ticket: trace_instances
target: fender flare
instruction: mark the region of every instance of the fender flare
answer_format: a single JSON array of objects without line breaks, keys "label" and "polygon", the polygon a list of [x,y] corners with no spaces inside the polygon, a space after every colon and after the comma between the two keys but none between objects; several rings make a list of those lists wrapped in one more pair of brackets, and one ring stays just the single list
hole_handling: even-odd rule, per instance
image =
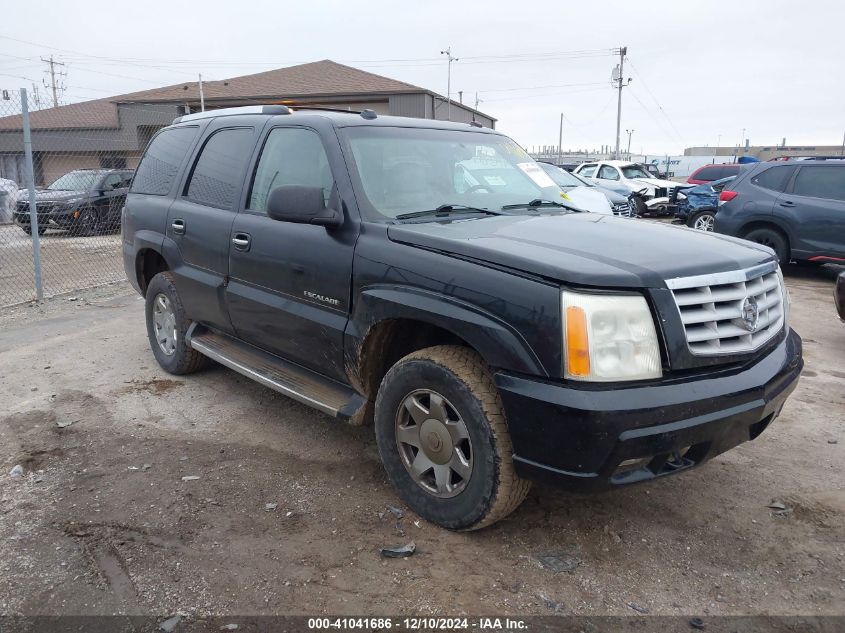
[{"label": "fender flare", "polygon": [[477,351],[491,368],[500,369],[540,376],[549,375],[534,351],[520,333],[502,319],[473,305],[456,299],[450,296],[413,287],[391,285],[370,287],[360,292],[356,298],[354,311],[347,327],[346,335],[356,340],[358,346],[362,345],[372,327],[384,321],[395,319],[404,319],[421,321],[441,328],[460,338]]}]

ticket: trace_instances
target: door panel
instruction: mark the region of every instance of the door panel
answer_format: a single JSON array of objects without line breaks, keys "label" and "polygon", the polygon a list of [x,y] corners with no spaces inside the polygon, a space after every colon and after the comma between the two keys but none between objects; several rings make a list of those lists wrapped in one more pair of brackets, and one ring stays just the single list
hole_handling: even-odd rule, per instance
[{"label": "door panel", "polygon": [[256,167],[254,181],[243,209],[232,226],[229,256],[229,282],[226,293],[230,319],[239,338],[294,362],[341,380],[347,380],[343,365],[343,333],[348,317],[353,254],[357,224],[347,221],[340,227],[329,229],[320,226],[279,221],[266,216],[266,202],[271,190],[282,185],[321,186],[328,207],[337,209],[342,207],[333,174],[342,172],[339,164],[332,165],[319,134],[310,128],[280,127],[270,130]]},{"label": "door panel", "polygon": [[181,265],[175,267],[176,284],[186,312],[193,319],[227,332],[232,331],[225,305],[224,289],[228,271],[228,254],[231,228],[236,216],[235,207],[241,193],[247,164],[254,146],[255,130],[249,127],[229,128],[211,128],[203,142],[181,195],[177,196],[169,211],[166,234],[179,250]]},{"label": "door panel", "polygon": [[783,193],[776,204],[776,215],[787,215],[791,217],[795,227],[792,248],[794,257],[803,258],[822,255],[837,257],[845,257],[845,169],[837,166],[801,166],[794,178],[789,193]]}]

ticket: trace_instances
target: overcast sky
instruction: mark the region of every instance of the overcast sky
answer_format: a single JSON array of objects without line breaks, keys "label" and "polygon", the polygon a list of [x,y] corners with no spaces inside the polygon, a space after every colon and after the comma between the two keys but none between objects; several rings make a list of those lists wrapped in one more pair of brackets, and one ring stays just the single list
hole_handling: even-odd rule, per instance
[{"label": "overcast sky", "polygon": [[841,144],[845,130],[845,76],[842,47],[845,24],[845,4],[837,0],[648,1],[585,3],[522,0],[469,2],[455,0],[330,2],[315,0],[303,2],[207,0],[190,3],[155,0],[135,2],[9,0],[4,7],[0,31],[0,88],[30,87],[30,80],[42,81],[46,66],[38,60],[51,54],[66,64],[64,102],[81,101],[195,79],[199,71],[207,79],[219,79],[327,58],[445,93],[447,68],[440,51],[450,45],[459,60],[452,65],[452,96],[473,104],[477,90],[481,110],[499,119],[497,127],[526,147],[557,144],[560,113],[564,113],[564,149],[594,148],[615,143],[616,95],[609,82],[617,58],[610,51],[623,45],[628,47],[625,76],[634,79],[623,94],[623,149],[627,143],[626,129],[634,129],[631,148],[633,152],[680,153],[686,146],[740,143],[744,127],[751,144],[823,144]]}]

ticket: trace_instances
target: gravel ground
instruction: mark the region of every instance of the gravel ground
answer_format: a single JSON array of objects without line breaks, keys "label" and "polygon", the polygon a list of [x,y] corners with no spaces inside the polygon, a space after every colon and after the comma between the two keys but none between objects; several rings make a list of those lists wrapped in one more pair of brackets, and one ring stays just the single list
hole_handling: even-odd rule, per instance
[{"label": "gravel ground", "polygon": [[[44,296],[48,297],[82,288],[88,288],[102,284],[125,280],[119,234],[106,234],[87,237],[74,236],[66,232],[49,229],[41,238],[41,250]],[[18,225],[0,225],[0,308],[32,300],[35,296],[32,245],[32,238],[24,233]]]},{"label": "gravel ground", "polygon": [[[166,375],[154,362],[145,337],[142,301],[122,285],[0,312],[0,614],[163,614],[181,612],[197,617],[219,614],[577,614],[842,615],[845,605],[845,326],[836,319],[831,296],[833,270],[789,270],[787,280],[793,299],[792,325],[805,338],[805,374],[779,419],[762,436],[689,473],[596,496],[579,496],[536,485],[522,507],[506,520],[478,533],[450,533],[423,522],[406,510],[399,519],[387,507],[401,505],[380,464],[371,428],[347,427],[220,367],[182,379]],[[378,548],[415,541],[418,551],[408,559],[383,560]],[[16,464],[24,466],[22,477],[8,475]],[[781,502],[785,513],[767,506]]]}]

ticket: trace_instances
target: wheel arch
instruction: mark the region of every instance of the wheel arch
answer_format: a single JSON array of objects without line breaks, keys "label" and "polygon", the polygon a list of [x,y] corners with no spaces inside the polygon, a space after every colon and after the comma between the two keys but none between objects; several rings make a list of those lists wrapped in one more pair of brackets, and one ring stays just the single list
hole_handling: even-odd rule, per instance
[{"label": "wheel arch", "polygon": [[368,398],[373,399],[383,376],[401,358],[415,351],[437,345],[460,345],[471,349],[478,353],[489,367],[545,376],[547,373],[534,352],[520,334],[500,319],[473,306],[459,302],[452,297],[410,288],[391,287],[367,290],[360,294],[347,336],[351,338],[347,350],[347,372],[354,386],[362,391]]},{"label": "wheel arch", "polygon": [[776,231],[785,239],[787,247],[791,253],[793,240],[791,238],[791,234],[788,229],[775,219],[768,218],[766,219],[756,219],[748,222],[742,225],[738,233],[743,238],[752,231],[758,229],[768,229]]},{"label": "wheel arch", "polygon": [[157,274],[171,269],[170,265],[161,253],[156,249],[152,247],[143,247],[136,252],[135,263],[135,270],[136,280],[142,296],[146,296],[147,287],[154,276]]}]

